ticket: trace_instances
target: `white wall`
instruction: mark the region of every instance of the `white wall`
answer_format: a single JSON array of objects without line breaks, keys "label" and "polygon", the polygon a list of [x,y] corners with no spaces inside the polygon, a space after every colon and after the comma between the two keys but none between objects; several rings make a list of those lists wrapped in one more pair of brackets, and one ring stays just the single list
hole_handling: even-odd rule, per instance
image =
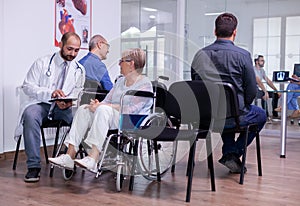
[{"label": "white wall", "polygon": [[[0,110],[0,153],[14,150],[16,144],[13,139],[14,129],[16,125],[18,110],[17,98],[15,94],[15,88],[21,84],[28,70],[35,59],[46,54],[55,52],[59,49],[54,46],[54,22],[55,0],[33,0],[29,1],[17,0],[2,0],[0,3],[0,68],[0,76],[1,80],[0,85],[0,101],[1,105]],[[121,0],[108,1],[106,0],[92,0],[92,34],[101,33],[111,44],[110,54],[105,62],[113,79],[119,71],[119,69],[116,63],[120,56]],[[78,59],[84,55],[87,51],[80,51]]]}]

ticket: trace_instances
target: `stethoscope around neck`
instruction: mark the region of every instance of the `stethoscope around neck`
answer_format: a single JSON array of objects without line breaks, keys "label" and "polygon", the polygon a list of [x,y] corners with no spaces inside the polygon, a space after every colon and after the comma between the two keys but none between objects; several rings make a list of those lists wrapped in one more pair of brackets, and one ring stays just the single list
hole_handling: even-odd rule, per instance
[{"label": "stethoscope around neck", "polygon": [[51,68],[50,70],[51,64],[52,63],[54,56],[57,54],[54,53],[51,57],[49,62],[48,67],[46,74],[49,78],[50,77],[52,73],[51,72]]},{"label": "stethoscope around neck", "polygon": [[[51,57],[49,62],[48,67],[46,74],[47,77],[50,77],[52,74],[51,70],[51,66],[54,56],[55,58],[56,53],[54,53]],[[80,70],[80,75],[82,76],[83,75],[83,71],[82,69],[77,62],[75,62],[77,66],[76,71],[74,75],[75,75],[75,82],[77,82],[76,80],[76,76],[77,70]],[[82,79],[84,78],[81,77],[81,81],[83,81]],[[79,83],[81,84],[83,82]]]}]

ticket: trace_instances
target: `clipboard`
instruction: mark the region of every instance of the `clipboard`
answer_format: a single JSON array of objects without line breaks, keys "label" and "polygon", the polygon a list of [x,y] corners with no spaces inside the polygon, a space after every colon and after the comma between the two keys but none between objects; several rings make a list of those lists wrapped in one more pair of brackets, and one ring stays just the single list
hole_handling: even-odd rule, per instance
[{"label": "clipboard", "polygon": [[69,102],[77,100],[77,98],[73,97],[56,97],[58,98],[53,98],[49,100],[49,102],[60,101]]}]

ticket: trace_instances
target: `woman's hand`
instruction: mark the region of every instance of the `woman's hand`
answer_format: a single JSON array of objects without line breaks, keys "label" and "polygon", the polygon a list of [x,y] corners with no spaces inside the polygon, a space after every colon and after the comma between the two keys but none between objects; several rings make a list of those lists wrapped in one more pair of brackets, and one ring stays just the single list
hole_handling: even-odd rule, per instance
[{"label": "woman's hand", "polygon": [[92,112],[94,113],[98,107],[101,103],[96,99],[91,99],[90,104],[85,107],[86,108],[87,108]]}]

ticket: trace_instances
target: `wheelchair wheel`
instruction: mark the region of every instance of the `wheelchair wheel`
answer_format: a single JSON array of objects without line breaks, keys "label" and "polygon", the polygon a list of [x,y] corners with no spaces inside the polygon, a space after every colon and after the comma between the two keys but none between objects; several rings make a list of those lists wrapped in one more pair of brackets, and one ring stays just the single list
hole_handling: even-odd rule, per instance
[{"label": "wheelchair wheel", "polygon": [[[149,180],[153,180],[157,179],[157,171],[156,166],[154,146],[154,142],[151,140],[140,138],[138,148],[138,157],[139,167],[140,171],[144,177]],[[162,178],[169,169],[172,165],[176,150],[176,142],[161,142],[157,141],[158,150],[158,154],[160,169],[160,175]],[[153,125],[162,126],[167,125],[171,127],[173,126],[171,119],[166,118],[164,114],[160,113],[155,113],[147,119],[144,125]]]},{"label": "wheelchair wheel", "polygon": [[[154,144],[152,140],[151,140],[140,138],[139,143],[138,154],[138,158],[140,170],[144,178],[148,179],[149,180],[153,180],[157,179],[157,172],[156,165],[154,148]],[[163,177],[172,165],[175,154],[174,156],[176,149],[176,143],[174,142],[157,142],[158,148],[158,154],[160,169],[160,176]]]},{"label": "wheelchair wheel", "polygon": [[118,192],[120,192],[122,188],[124,179],[124,166],[123,164],[119,164],[118,166],[117,164],[117,171],[116,184],[116,188]]},{"label": "wheelchair wheel", "polygon": [[61,171],[63,172],[63,176],[64,180],[70,180],[73,176],[73,175],[75,172],[75,170],[70,170],[65,168]]}]

